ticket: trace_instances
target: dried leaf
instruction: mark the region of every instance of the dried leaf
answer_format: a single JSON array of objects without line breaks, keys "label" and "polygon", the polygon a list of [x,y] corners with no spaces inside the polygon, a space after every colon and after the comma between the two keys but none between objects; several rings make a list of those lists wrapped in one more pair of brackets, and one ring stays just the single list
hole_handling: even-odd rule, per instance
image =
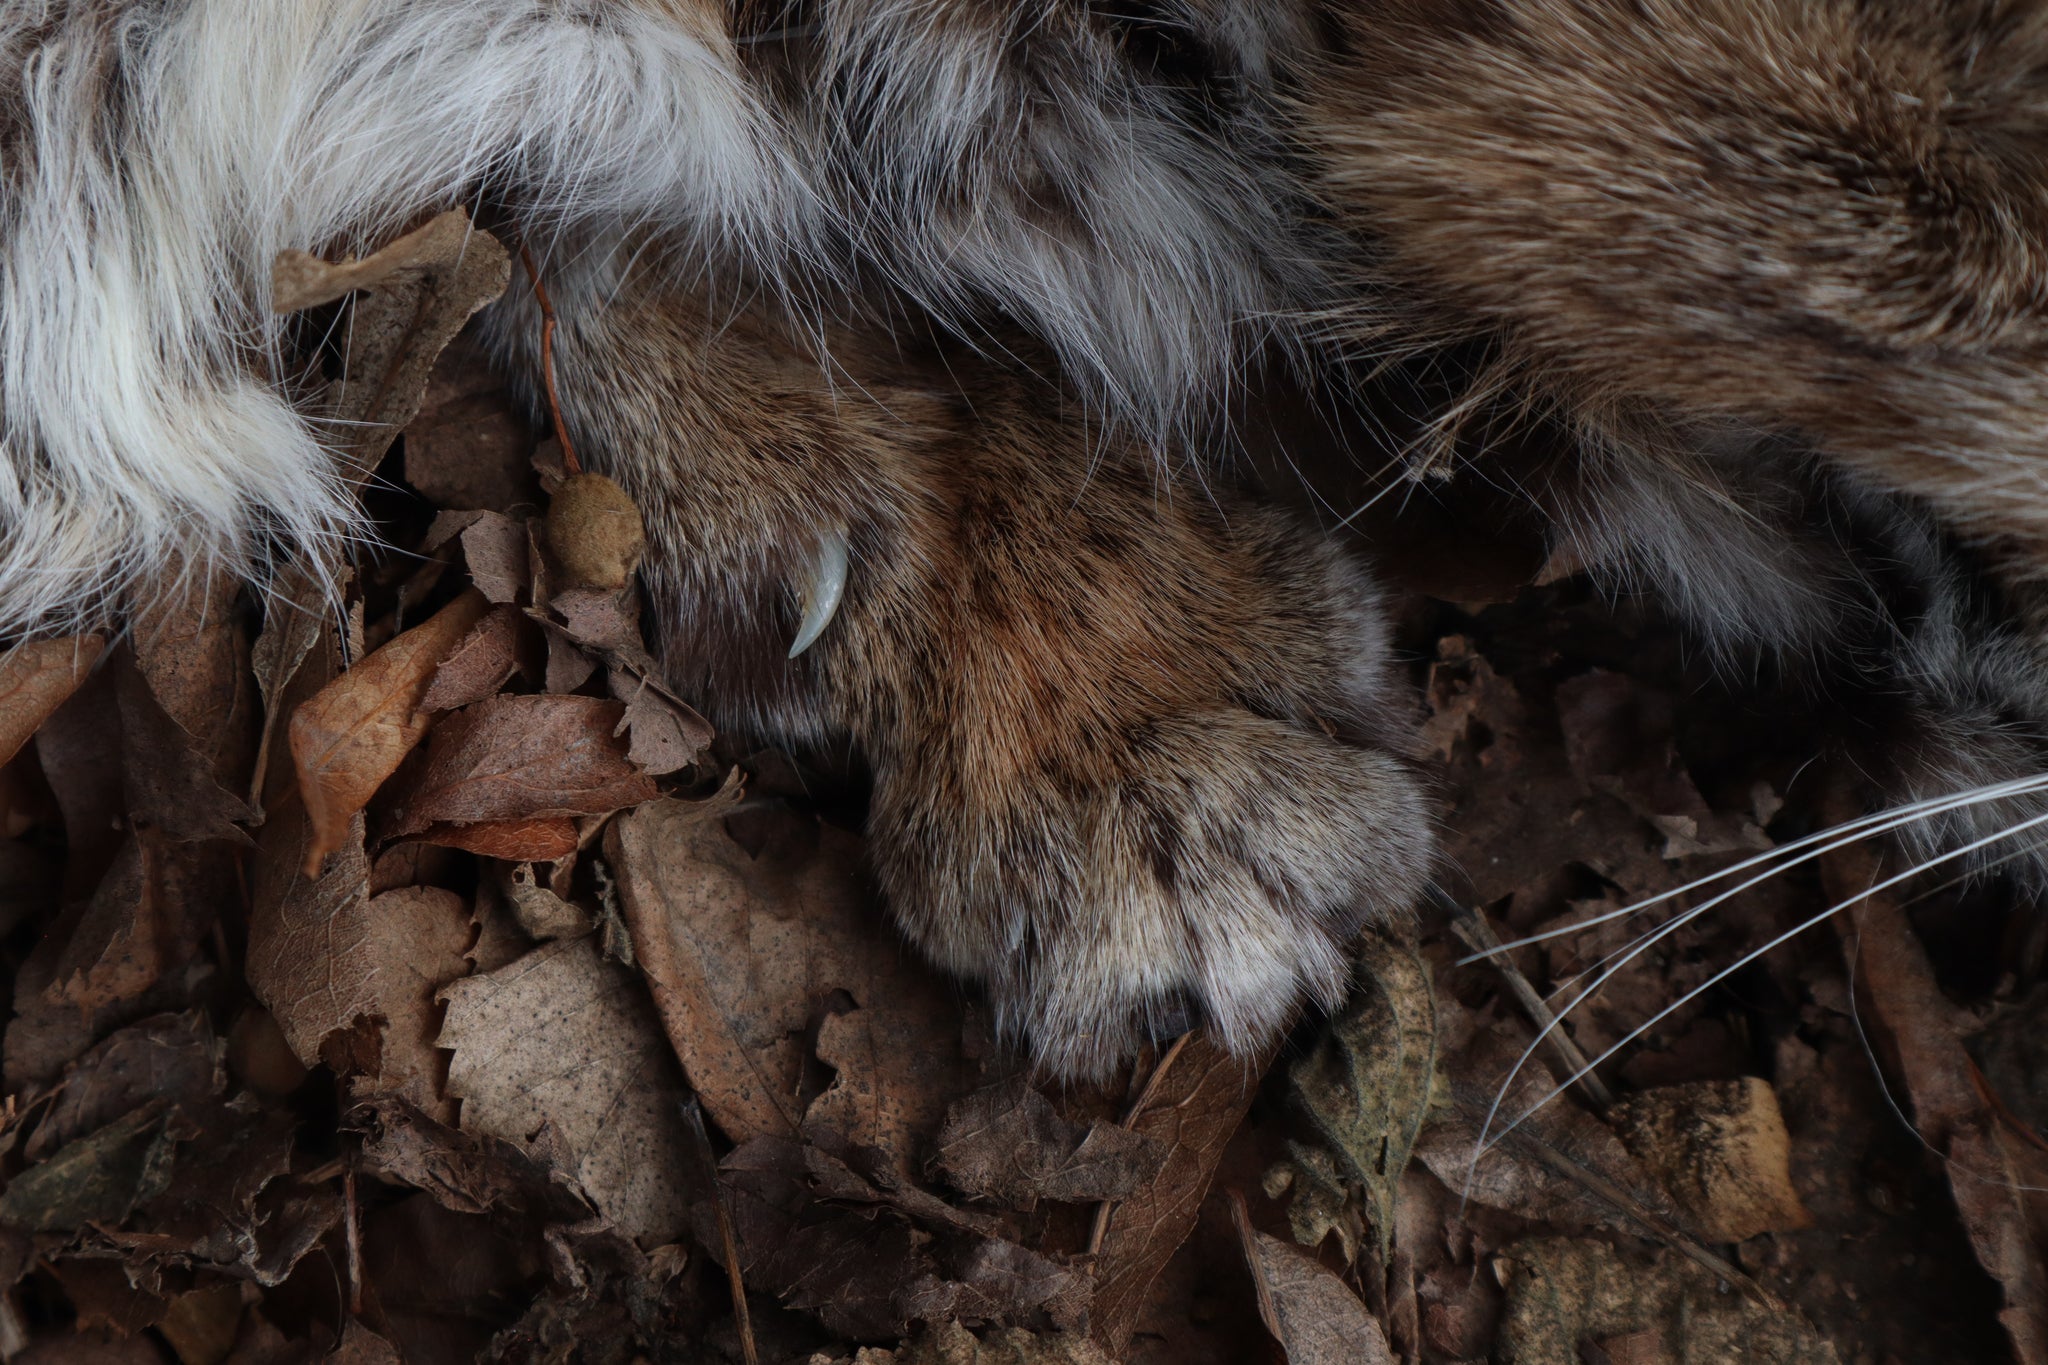
[{"label": "dried leaf", "polygon": [[1168,1158],[1158,1177],[1137,1194],[1113,1207],[1100,1250],[1091,1334],[1114,1355],[1124,1351],[1153,1281],[1192,1230],[1223,1150],[1247,1112],[1269,1058],[1238,1059],[1222,1051],[1201,1032],[1187,1038],[1172,1066],[1152,1085],[1146,1106],[1132,1125],[1135,1131],[1168,1149]]},{"label": "dried leaf", "polygon": [[420,708],[439,665],[485,613],[486,602],[472,591],[461,596],[423,624],[400,635],[328,685],[293,713],[289,729],[291,750],[314,837],[306,854],[305,875],[316,876],[324,859],[342,846],[349,824],[422,737],[429,721]]},{"label": "dried leaf", "polygon": [[240,1287],[233,1283],[216,1283],[172,1298],[157,1329],[177,1354],[180,1365],[220,1365],[232,1351],[244,1316]]},{"label": "dried leaf", "polygon": [[566,817],[489,821],[466,825],[439,823],[411,837],[425,843],[464,850],[473,853],[512,862],[551,862],[566,858],[578,850],[578,833],[574,821]]},{"label": "dried leaf", "polygon": [[[1446,1075],[1475,1078],[1452,1083],[1452,1103],[1434,1112],[1413,1154],[1438,1180],[1465,1200],[1572,1230],[1593,1229],[1639,1234],[1684,1226],[1684,1217],[1670,1198],[1606,1125],[1550,1091],[1551,1075],[1532,1063],[1502,1096],[1483,1088],[1481,1077],[1505,1075],[1520,1051],[1513,1043],[1493,1033],[1484,1033],[1458,1058],[1446,1064]],[[1487,1133],[1491,1146],[1481,1150],[1481,1127],[1490,1111],[1494,1117]],[[1522,1121],[1503,1139],[1503,1128],[1518,1117]],[[1647,1227],[1637,1211],[1647,1213],[1657,1225]]]},{"label": "dried leaf", "polygon": [[327,1358],[328,1365],[401,1365],[399,1354],[388,1340],[367,1328],[358,1320],[351,1318],[344,1328],[339,1342]]},{"label": "dried leaf", "polygon": [[589,915],[578,905],[561,897],[542,883],[532,864],[522,863],[506,871],[499,885],[522,932],[535,941],[577,936],[590,931],[593,926]]},{"label": "dried leaf", "polygon": [[1394,1365],[1395,1358],[1380,1324],[1340,1278],[1303,1250],[1252,1228],[1242,1198],[1232,1193],[1231,1204],[1239,1239],[1254,1280],[1259,1313],[1268,1330],[1284,1349],[1289,1365]]},{"label": "dried leaf", "polygon": [[105,640],[97,634],[17,644],[0,656],[0,765],[10,761],[58,707],[85,681],[104,650]]},{"label": "dried leaf", "polygon": [[310,653],[330,628],[329,603],[341,601],[354,577],[351,569],[334,564],[332,585],[309,565],[292,564],[267,598],[266,620],[251,652],[251,666],[261,698],[263,715],[261,737],[253,771],[249,804],[259,810],[270,784],[271,767],[279,732],[288,717],[283,702]]},{"label": "dried leaf", "polygon": [[361,261],[330,265],[302,252],[283,252],[273,266],[273,308],[281,313],[330,302],[356,291],[369,291],[370,299],[357,302],[347,335],[345,375],[367,377],[367,382],[333,384],[326,403],[327,415],[355,433],[342,453],[343,477],[367,478],[396,434],[418,413],[431,370],[440,353],[473,314],[503,293],[509,278],[509,260],[502,246],[487,233],[475,230],[461,210],[450,210]]},{"label": "dried leaf", "polygon": [[137,1206],[167,1186],[174,1141],[166,1126],[164,1105],[155,1103],[143,1106],[85,1138],[70,1143],[43,1162],[16,1175],[0,1195],[0,1224],[30,1232],[69,1232],[89,1222],[120,1224]]},{"label": "dried leaf", "polygon": [[867,1348],[852,1356],[832,1358],[820,1353],[812,1356],[808,1365],[1114,1365],[1113,1361],[1086,1337],[1069,1333],[1035,1333],[1019,1328],[986,1328],[979,1337],[956,1321],[922,1329],[915,1339],[895,1351]]},{"label": "dried leaf", "polygon": [[1726,819],[1711,810],[1682,765],[1672,735],[1672,701],[1623,675],[1598,669],[1558,684],[1557,701],[1566,754],[1574,772],[1590,787],[1615,796],[1666,835],[1663,857],[1674,858],[1735,851],[1756,851],[1771,847],[1771,840],[1752,822]]},{"label": "dried leaf", "polygon": [[956,1190],[1012,1208],[1030,1211],[1038,1200],[1095,1201],[1128,1197],[1158,1176],[1167,1153],[1146,1136],[1105,1120],[1086,1125],[1062,1118],[1040,1092],[1021,1078],[978,1092],[952,1104],[938,1139],[937,1165]]},{"label": "dried leaf", "polygon": [[444,508],[508,508],[523,502],[538,504],[539,485],[528,463],[536,437],[479,344],[459,336],[436,361],[418,415],[405,429],[405,479],[428,500]]},{"label": "dried leaf", "polygon": [[1436,1005],[1428,968],[1412,948],[1388,938],[1370,934],[1361,941],[1352,997],[1310,1054],[1293,1064],[1289,1073],[1293,1096],[1366,1194],[1366,1206],[1383,1260],[1390,1253],[1397,1188],[1430,1110],[1436,1066]]},{"label": "dried leaf", "polygon": [[684,1091],[654,1017],[625,971],[601,957],[594,942],[588,938],[548,944],[496,972],[455,982],[443,993],[448,1007],[439,1045],[452,1050],[448,1089],[462,1099],[462,1129],[500,1139],[542,1160],[574,1180],[602,1214],[645,1246],[672,1240],[685,1226],[687,1209],[679,1181],[687,1147],[680,1112]]},{"label": "dried leaf", "polygon": [[392,837],[408,837],[441,822],[472,823],[606,814],[650,800],[659,793],[651,780],[628,760],[624,746],[613,735],[623,710],[617,702],[589,697],[500,695],[446,717],[437,728],[424,765],[402,794],[393,815]]},{"label": "dried leaf", "polygon": [[42,993],[46,1003],[72,1006],[86,1013],[142,997],[159,981],[165,968],[167,931],[158,882],[150,865],[161,852],[137,836],[128,841],[71,930],[56,961],[49,986]]},{"label": "dried leaf", "polygon": [[30,1162],[131,1112],[153,1099],[163,1099],[191,1108],[220,1091],[224,1079],[221,1071],[222,1047],[200,1011],[156,1016],[113,1033],[83,1056],[64,1079],[53,1104],[24,1149]]},{"label": "dried leaf", "polygon": [[501,513],[487,511],[473,514],[474,519],[459,533],[465,557],[473,581],[487,599],[496,604],[514,604],[529,580],[528,548],[529,536],[524,525]]},{"label": "dried leaf", "polygon": [[[238,797],[221,787],[218,766],[186,729],[163,710],[131,657],[124,649],[111,664],[123,744],[123,791],[130,824],[176,842],[219,840],[245,844],[248,838],[240,826],[254,821],[254,812]],[[230,734],[231,718],[212,726],[213,742],[221,753],[241,748]]]},{"label": "dried leaf", "polygon": [[692,765],[708,749],[716,735],[709,723],[692,709],[628,670],[614,667],[607,680],[613,695],[627,707],[619,725],[629,738],[629,756],[634,763],[657,777]]},{"label": "dried leaf", "polygon": [[130,636],[135,665],[157,707],[190,739],[194,752],[205,762],[207,775],[223,785],[238,785],[247,772],[256,739],[255,697],[250,690],[248,646],[240,630],[236,608],[243,587],[239,577],[218,566],[190,570],[177,565],[156,584],[136,595]]},{"label": "dried leaf", "polygon": [[1795,1231],[1813,1222],[1790,1183],[1790,1140],[1772,1088],[1758,1077],[1721,1082],[1704,1082],[1653,1089],[1626,1098],[1608,1114],[1623,1143],[1691,1215],[1705,1240],[1716,1243],[1739,1242],[1766,1231]]},{"label": "dried leaf", "polygon": [[[629,929],[672,1042],[707,1110],[734,1140],[792,1135],[803,1120],[829,1125],[859,1145],[880,1148],[911,1170],[919,1145],[936,1133],[948,1102],[963,1087],[957,1010],[949,990],[905,953],[870,903],[856,840],[827,825],[793,821],[765,826],[765,842],[754,856],[729,836],[722,819],[738,801],[738,783],[731,779],[718,797],[706,802],[665,801],[642,808],[607,829],[606,846]],[[798,1110],[805,1030],[838,991],[850,996],[856,1008],[830,1013],[818,1023],[818,1056],[839,1070],[832,1086],[804,1112]]]},{"label": "dried leaf", "polygon": [[520,638],[525,626],[521,614],[509,607],[498,607],[485,614],[439,666],[419,708],[427,713],[454,710],[494,696],[520,666]]},{"label": "dried leaf", "polygon": [[472,936],[468,905],[460,896],[437,888],[409,887],[372,897],[353,896],[324,916],[308,905],[308,913],[290,915],[275,935],[251,936],[249,978],[300,1061],[309,1066],[323,1061],[355,1076],[359,1092],[387,1091],[402,1095],[429,1113],[452,1120],[452,1107],[442,1090],[443,1061],[434,1045],[439,1026],[436,991],[470,971],[465,951]]},{"label": "dried leaf", "polygon": [[554,1222],[580,1223],[589,1217],[589,1208],[562,1183],[553,1179],[545,1166],[513,1144],[446,1126],[396,1096],[383,1096],[357,1107],[349,1116],[350,1126],[367,1133],[362,1150],[364,1169],[378,1178],[420,1189],[445,1208],[458,1213],[482,1214],[502,1205],[528,1211]]},{"label": "dried leaf", "polygon": [[[739,1147],[720,1164],[748,1286],[776,1294],[790,1307],[816,1314],[831,1331],[865,1340],[903,1336],[913,1322],[962,1317],[980,1320],[1025,1318],[1041,1312],[1068,1326],[1078,1322],[1087,1309],[1086,1277],[1025,1248],[961,1226],[961,1219],[928,1195],[907,1201],[923,1211],[930,1234],[911,1227],[896,1215],[874,1207],[886,1202],[905,1212],[903,1187],[886,1193],[820,1149],[777,1138],[760,1138]],[[698,1238],[711,1246],[709,1213],[699,1219]],[[887,1175],[885,1158],[876,1173]]]}]

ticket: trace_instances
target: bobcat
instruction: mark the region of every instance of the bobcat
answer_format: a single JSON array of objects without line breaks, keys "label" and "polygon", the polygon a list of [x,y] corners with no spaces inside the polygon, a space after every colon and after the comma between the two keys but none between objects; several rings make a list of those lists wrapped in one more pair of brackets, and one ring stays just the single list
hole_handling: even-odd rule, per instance
[{"label": "bobcat", "polygon": [[[2048,388],[2048,6],[2017,0],[1150,0],[821,0],[785,6],[662,0],[13,0],[0,9],[0,631],[54,628],[96,617],[170,556],[210,556],[249,571],[358,525],[313,431],[273,384],[268,265],[282,249],[358,249],[441,205],[475,201],[540,249],[561,314],[569,428],[648,515],[649,580],[674,678],[729,728],[798,747],[853,742],[873,769],[872,858],[898,923],[938,964],[986,983],[1004,1027],[1058,1074],[1099,1075],[1145,1036],[1201,1019],[1243,1053],[1344,986],[1344,944],[1365,919],[1400,914],[1430,875],[1430,819],[1370,577],[1333,541],[1236,486],[1229,420],[1258,362],[1363,387],[1390,356],[1441,355],[1469,380],[1452,413],[1534,412],[1572,438],[1532,495],[1562,541],[1612,581],[1649,580],[1719,649],[1803,658],[1899,714],[1881,747],[1894,794],[1949,791],[2037,771],[2048,727],[2040,600]],[[531,370],[536,329],[517,290],[485,323],[509,364]],[[2009,802],[1920,827],[1949,844],[2014,818]]]}]

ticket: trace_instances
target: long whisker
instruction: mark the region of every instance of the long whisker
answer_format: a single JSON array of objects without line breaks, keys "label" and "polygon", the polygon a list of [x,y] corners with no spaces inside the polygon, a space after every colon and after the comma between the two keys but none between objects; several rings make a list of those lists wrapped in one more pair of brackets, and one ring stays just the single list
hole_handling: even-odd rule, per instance
[{"label": "long whisker", "polygon": [[[1861,832],[1858,837],[1877,834],[1969,806],[2048,789],[2048,775],[2039,775],[1990,785],[1937,798],[1931,798],[1854,819],[1779,846],[1666,891],[1600,915],[1510,941],[1457,959],[1461,966],[1507,951],[1579,932],[1597,925],[1632,916],[1650,907],[1711,884],[1853,830]],[[1798,859],[1789,860],[1744,886],[1753,885],[1816,855],[1809,853]]]},{"label": "long whisker", "polygon": [[[1950,851],[1922,861],[1830,907],[1765,942],[1670,1003],[1584,1065],[1490,1139],[1491,1123],[1505,1097],[1507,1084],[1513,1080],[1534,1050],[1534,1043],[1523,1054],[1497,1096],[1481,1132],[1475,1160],[1559,1094],[1658,1023],[1759,958],[1844,909],[1938,865],[1969,854],[1987,846],[2048,823],[2048,813],[2043,813],[2002,831],[1990,834]],[[1613,975],[1610,970],[1586,994]],[[1666,929],[1685,921],[1683,916]]]},{"label": "long whisker", "polygon": [[[2000,800],[2015,794],[2027,794],[2026,789],[2016,793],[2002,790],[2013,783],[2002,783],[1938,799],[1941,809],[1916,809],[1928,805],[1925,801],[1884,814],[1898,817],[1873,828],[1862,830],[1851,839],[1840,839],[1819,848],[1813,848],[1676,915],[1673,919],[1645,931],[1625,945],[1610,952],[1589,970],[1597,970],[1612,962],[1617,969],[1666,932],[1685,924],[1739,894],[1792,868],[1863,838],[1887,833],[1918,820],[1945,813],[1949,810]],[[1835,835],[1865,821],[1854,821],[1835,826],[1811,838]],[[1553,1000],[1586,974],[1581,972],[1552,992],[1547,1001]],[[2028,790],[2031,784],[2048,785],[2048,778],[2014,779]],[[2026,853],[2027,848],[2022,848],[1991,865],[1995,866]],[[1595,990],[1607,977],[1603,976],[1593,984]],[[1797,845],[1786,845],[1780,852],[1790,851]],[[1656,903],[1654,899],[1638,904],[1645,906]],[[1576,1006],[1577,999],[1566,1011]]]}]

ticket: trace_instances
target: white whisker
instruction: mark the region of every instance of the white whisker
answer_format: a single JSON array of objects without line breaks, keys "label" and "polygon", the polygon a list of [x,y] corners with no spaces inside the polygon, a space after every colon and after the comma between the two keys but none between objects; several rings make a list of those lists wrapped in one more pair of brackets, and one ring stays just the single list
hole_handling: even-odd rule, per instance
[{"label": "white whisker", "polygon": [[[1520,1057],[1501,1086],[1482,1126],[1474,1162],[1551,1100],[1669,1016],[1754,961],[1853,904],[1916,876],[1928,869],[2048,823],[2048,812],[1922,861],[1826,909],[1765,942],[1670,1003],[1584,1065],[1489,1139],[1488,1135],[1509,1087],[1542,1041],[1570,1009],[1575,1008],[1644,949],[1638,950],[1604,973],[1536,1036]],[[1671,931],[1699,912],[1694,910],[1663,927],[1650,941]],[[1855,841],[1846,838],[1831,847],[1840,847]]]},{"label": "white whisker", "polygon": [[[1458,965],[1466,965],[1506,951],[1581,932],[1597,925],[1633,916],[1650,907],[1801,850],[1810,850],[1735,888],[1738,892],[1819,855],[1812,846],[1854,829],[1858,838],[1884,833],[1915,822],[1979,804],[2048,790],[2048,774],[2011,780],[1937,798],[1929,798],[1854,819],[1779,846],[1669,890],[1597,916],[1527,936],[1457,959]],[[1728,897],[1723,895],[1706,904],[1717,904]]]}]

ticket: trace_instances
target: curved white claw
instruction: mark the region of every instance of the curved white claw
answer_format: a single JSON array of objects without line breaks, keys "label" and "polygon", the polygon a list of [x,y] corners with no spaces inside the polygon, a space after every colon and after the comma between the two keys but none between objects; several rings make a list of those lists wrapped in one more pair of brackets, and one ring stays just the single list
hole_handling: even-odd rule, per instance
[{"label": "curved white claw", "polygon": [[836,616],[847,581],[850,548],[844,533],[832,532],[822,537],[810,568],[809,577],[802,590],[803,614],[797,635],[787,656],[793,660],[815,643]]}]

